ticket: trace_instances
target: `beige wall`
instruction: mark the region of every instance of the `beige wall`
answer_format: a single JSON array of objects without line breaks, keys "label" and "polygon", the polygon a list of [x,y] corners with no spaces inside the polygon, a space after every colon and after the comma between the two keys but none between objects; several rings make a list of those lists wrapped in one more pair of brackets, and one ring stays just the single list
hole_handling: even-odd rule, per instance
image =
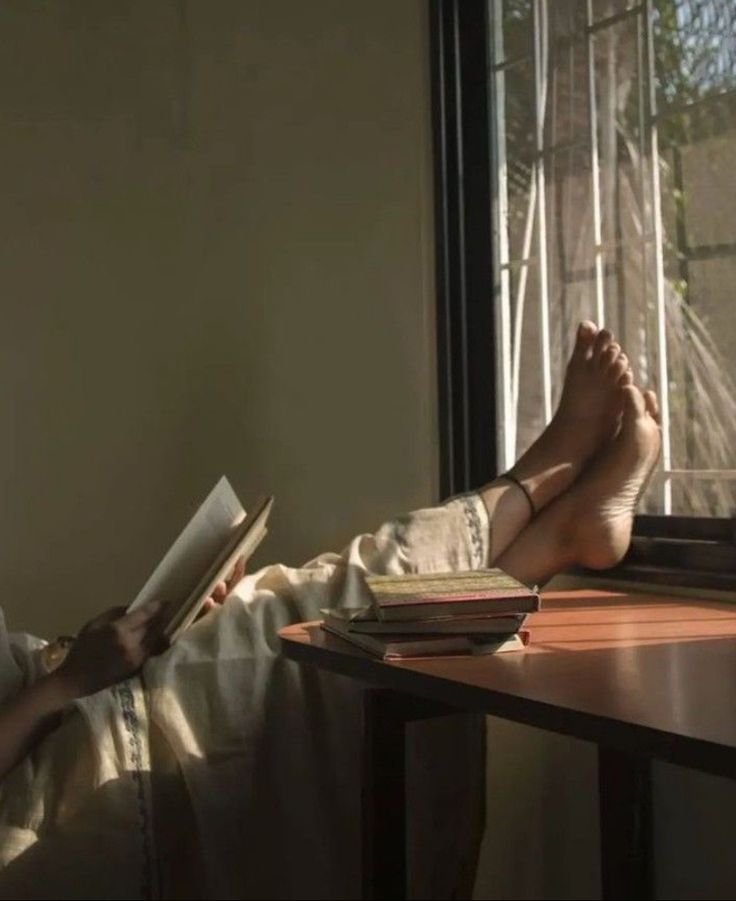
[{"label": "beige wall", "polygon": [[2,497],[0,512],[0,591],[10,627],[49,634],[72,629],[101,607],[130,600],[197,500],[226,471],[247,503],[264,489],[277,494],[273,532],[259,558],[297,562],[322,550],[339,548],[355,531],[371,529],[388,513],[432,501],[436,492],[430,134],[424,0],[179,0],[50,0],[0,4],[0,90],[1,264],[0,397]]}]

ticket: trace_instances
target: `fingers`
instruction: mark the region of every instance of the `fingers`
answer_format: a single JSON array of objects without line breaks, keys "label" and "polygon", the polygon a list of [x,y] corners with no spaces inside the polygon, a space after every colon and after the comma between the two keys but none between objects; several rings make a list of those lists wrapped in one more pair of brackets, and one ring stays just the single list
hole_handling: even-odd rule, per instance
[{"label": "fingers", "polygon": [[212,592],[211,596],[208,600],[214,602],[210,605],[208,604],[207,609],[212,609],[212,607],[223,602],[227,596],[242,579],[245,573],[245,560],[242,556],[236,562],[232,570],[225,580],[218,582]]},{"label": "fingers", "polygon": [[[164,631],[166,619],[165,615],[165,605],[158,605],[158,609],[146,618],[139,617],[133,620],[134,625],[130,626],[130,620],[126,623],[124,618],[115,624],[124,646],[127,647],[131,660],[137,662],[137,666],[142,666],[149,657],[157,655],[168,649],[170,642]],[[151,613],[143,607],[133,613]]]},{"label": "fingers", "polygon": [[166,650],[170,647],[170,641],[163,631],[160,624],[155,624],[143,633],[140,642],[145,657],[158,655]]},{"label": "fingers", "polygon": [[227,580],[228,591],[232,590],[245,576],[245,572],[246,562],[244,557],[240,557],[237,561],[232,572]]},{"label": "fingers", "polygon": [[203,603],[199,612],[196,617],[197,622],[209,612],[219,606],[219,603],[210,595]]},{"label": "fingers", "polygon": [[222,603],[227,595],[228,593],[228,585],[226,581],[219,581],[213,590],[211,597],[216,603]]}]

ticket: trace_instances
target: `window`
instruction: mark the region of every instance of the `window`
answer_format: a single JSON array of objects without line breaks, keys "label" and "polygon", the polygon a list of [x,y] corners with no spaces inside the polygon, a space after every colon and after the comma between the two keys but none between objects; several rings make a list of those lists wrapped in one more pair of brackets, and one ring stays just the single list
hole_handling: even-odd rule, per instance
[{"label": "window", "polygon": [[736,175],[736,4],[728,0],[432,0],[437,201],[440,391],[444,491],[462,490],[511,465],[545,425],[554,411],[577,320],[589,317],[614,329],[632,360],[638,383],[657,390],[663,411],[663,456],[643,502],[630,561],[658,568],[679,564],[698,570],[693,579],[702,585],[701,569],[720,573],[710,584],[733,585],[736,572],[733,522],[736,488]]},{"label": "window", "polygon": [[648,513],[731,516],[736,500],[736,297],[736,185],[731,160],[736,152],[736,5],[730,0],[552,0],[489,0],[496,293],[501,385],[501,459],[506,467],[529,445],[553,412],[576,321],[589,317],[612,328],[631,357],[638,383],[656,389],[662,406],[663,446],[661,465],[641,506]]}]

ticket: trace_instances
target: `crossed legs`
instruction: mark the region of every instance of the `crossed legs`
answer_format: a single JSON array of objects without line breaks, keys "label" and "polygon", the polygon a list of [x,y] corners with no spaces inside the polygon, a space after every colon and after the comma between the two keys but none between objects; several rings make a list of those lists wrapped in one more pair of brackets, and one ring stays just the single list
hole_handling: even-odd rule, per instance
[{"label": "crossed legs", "polygon": [[634,384],[628,360],[610,332],[586,322],[580,325],[566,375],[560,404],[549,426],[509,472],[516,483],[500,476],[480,491],[491,520],[491,562],[527,584],[542,584],[566,566],[576,563],[592,568],[609,568],[620,560],[628,547],[635,508],[659,456],[661,442],[656,397],[652,391],[641,392]]}]

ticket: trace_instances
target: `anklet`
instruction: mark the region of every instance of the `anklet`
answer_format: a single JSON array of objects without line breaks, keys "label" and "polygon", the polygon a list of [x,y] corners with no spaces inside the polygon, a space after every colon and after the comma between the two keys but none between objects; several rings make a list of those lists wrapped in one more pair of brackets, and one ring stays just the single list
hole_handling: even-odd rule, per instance
[{"label": "anklet", "polygon": [[534,518],[537,513],[531,494],[524,484],[517,478],[508,472],[498,477],[511,482],[519,487],[527,499],[531,512],[531,517]]}]

